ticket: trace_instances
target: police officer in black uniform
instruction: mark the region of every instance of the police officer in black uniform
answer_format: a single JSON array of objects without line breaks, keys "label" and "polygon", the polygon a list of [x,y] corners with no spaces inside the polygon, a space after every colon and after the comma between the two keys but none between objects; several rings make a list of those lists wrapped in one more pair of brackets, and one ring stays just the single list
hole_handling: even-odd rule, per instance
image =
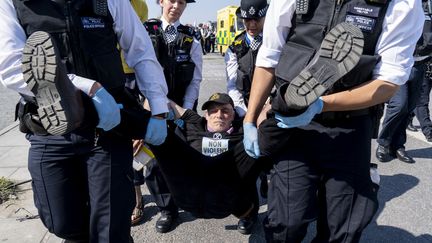
[{"label": "police officer in black uniform", "polygon": [[[426,78],[425,75],[426,65],[431,59],[432,41],[429,9],[427,1],[423,1],[423,6],[426,21],[424,25],[423,33],[416,46],[414,57],[415,62],[409,79],[396,93],[388,102],[381,130],[377,140],[378,144],[376,154],[377,159],[382,162],[387,162],[395,158],[406,163],[415,163],[415,161],[405,150],[405,145],[407,138],[406,129],[412,118],[411,115],[415,109],[419,98],[424,100],[425,94],[421,94],[422,90],[422,84]],[[425,119],[421,116],[420,121]],[[426,91],[428,97],[430,92]]]},{"label": "police officer in black uniform", "polygon": [[[198,40],[195,38],[196,34],[193,28],[180,24],[179,20],[188,3],[193,3],[195,0],[177,0],[173,1],[161,0],[160,4],[163,10],[163,14],[160,20],[154,19],[149,20],[145,24],[153,43],[157,57],[163,68],[168,88],[168,98],[178,104],[182,104],[183,108],[196,110],[197,101],[199,92],[199,87],[202,77],[202,57],[201,46]],[[160,218],[156,221],[156,228],[157,232],[164,233],[170,231],[174,221],[178,216],[178,208],[175,204],[158,166],[156,161],[148,163],[145,178],[147,185],[156,202],[161,214]],[[174,130],[175,124],[172,123],[168,125]]]},{"label": "police officer in black uniform", "polygon": [[[260,157],[257,129],[255,123],[259,113],[273,86],[275,77],[278,92],[272,103],[272,111],[265,122],[271,123],[275,132],[290,130],[290,139],[285,141],[282,149],[273,154],[276,162],[271,172],[268,196],[268,216],[264,223],[266,238],[269,242],[301,242],[306,234],[308,224],[317,219],[317,234],[313,242],[358,242],[364,229],[372,219],[378,205],[376,192],[370,176],[371,140],[374,128],[378,127],[379,115],[374,106],[388,100],[408,78],[414,61],[412,55],[417,41],[421,34],[424,17],[419,1],[384,1],[355,0],[351,1],[280,0],[270,2],[264,28],[263,43],[258,54],[247,113],[244,120],[244,143],[246,152],[251,156]],[[264,143],[277,143],[280,141],[264,141]]]},{"label": "police officer in black uniform", "polygon": [[[66,0],[62,1],[46,0],[7,0],[0,2],[1,21],[0,38],[2,45],[0,61],[1,80],[4,85],[17,91],[25,98],[19,107],[20,127],[31,144],[29,154],[29,170],[31,174],[35,203],[42,221],[49,231],[66,240],[82,242],[130,242],[130,217],[134,204],[132,176],[132,149],[131,138],[145,138],[146,142],[157,145],[162,143],[166,138],[167,89],[162,70],[153,51],[150,38],[127,0]],[[149,100],[153,115],[146,114],[125,89],[125,79],[117,46],[118,42],[125,53],[127,63],[135,69],[140,90]]]},{"label": "police officer in black uniform", "polygon": [[246,114],[248,101],[250,92],[257,54],[262,41],[262,32],[264,24],[266,11],[268,7],[266,0],[243,0],[236,12],[238,18],[243,20],[245,26],[245,30],[235,38],[234,42],[230,45],[225,54],[225,59],[227,75],[227,87],[228,93],[234,102],[236,111],[239,116],[242,117]]}]

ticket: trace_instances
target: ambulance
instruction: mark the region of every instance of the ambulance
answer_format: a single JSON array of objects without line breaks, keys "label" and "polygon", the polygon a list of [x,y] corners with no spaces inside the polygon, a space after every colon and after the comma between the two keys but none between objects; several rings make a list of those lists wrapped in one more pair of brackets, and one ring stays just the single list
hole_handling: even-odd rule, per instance
[{"label": "ambulance", "polygon": [[242,19],[236,17],[236,12],[238,6],[227,6],[217,11],[217,37],[216,35],[218,46],[218,50],[223,56],[227,49],[231,44],[234,40],[237,35],[241,33],[245,28]]}]

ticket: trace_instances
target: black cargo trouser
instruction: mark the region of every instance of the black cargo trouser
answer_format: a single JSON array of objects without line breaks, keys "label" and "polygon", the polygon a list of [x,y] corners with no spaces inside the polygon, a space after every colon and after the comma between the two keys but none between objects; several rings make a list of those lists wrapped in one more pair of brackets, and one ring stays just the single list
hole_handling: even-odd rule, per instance
[{"label": "black cargo trouser", "polygon": [[29,152],[29,169],[32,179],[35,203],[42,221],[49,231],[62,238],[73,241],[96,242],[129,242],[131,220],[130,216],[135,204],[135,200],[133,188],[132,159],[132,148],[131,139],[118,136],[108,132],[100,134],[97,147],[93,145],[95,133],[94,129],[83,129],[63,136],[39,136],[27,134],[27,138],[31,144]]},{"label": "black cargo trouser", "polygon": [[290,138],[286,143],[283,151],[275,155],[276,162],[270,174],[270,181],[268,195],[268,215],[264,223],[267,242],[288,242],[292,243],[301,242],[305,236],[309,222],[317,220],[317,235],[313,242],[358,242],[363,230],[373,218],[378,206],[376,190],[371,181],[369,169],[371,150],[370,152],[373,120],[370,116],[361,116],[333,122],[325,126],[353,129],[348,133],[341,133],[333,139],[325,133],[295,129],[291,129]]}]

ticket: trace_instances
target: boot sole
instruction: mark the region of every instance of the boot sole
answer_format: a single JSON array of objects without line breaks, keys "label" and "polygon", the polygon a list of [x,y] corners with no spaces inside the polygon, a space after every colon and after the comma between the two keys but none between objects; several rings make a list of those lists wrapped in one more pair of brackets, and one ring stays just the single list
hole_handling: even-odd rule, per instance
[{"label": "boot sole", "polygon": [[72,110],[74,105],[79,105],[80,102],[68,102],[77,90],[63,90],[59,87],[67,87],[68,85],[61,85],[57,82],[72,82],[66,77],[59,77],[61,72],[59,70],[57,52],[52,40],[48,33],[39,31],[32,34],[27,40],[23,51],[22,64],[22,68],[24,79],[28,86],[35,96],[39,108],[37,111],[43,126],[51,135],[63,135],[75,129],[79,118],[74,116]]},{"label": "boot sole", "polygon": [[307,107],[315,101],[334,85],[334,83],[339,80],[356,66],[362,54],[364,42],[363,38],[363,34],[359,28],[347,23],[340,23],[333,28],[325,37],[318,52],[307,67],[300,72],[300,74],[291,81],[284,95],[284,98],[288,108],[299,110]]}]

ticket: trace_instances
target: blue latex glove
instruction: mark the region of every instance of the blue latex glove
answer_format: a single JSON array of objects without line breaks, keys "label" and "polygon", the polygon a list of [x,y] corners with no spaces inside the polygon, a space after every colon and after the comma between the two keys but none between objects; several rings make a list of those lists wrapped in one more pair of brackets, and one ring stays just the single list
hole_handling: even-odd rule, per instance
[{"label": "blue latex glove", "polygon": [[175,120],[175,114],[173,110],[171,109],[170,108],[166,119],[167,120]]},{"label": "blue latex glove", "polygon": [[159,119],[152,117],[151,117],[147,126],[147,131],[145,137],[145,142],[146,142],[153,145],[158,145],[162,144],[165,140],[167,135],[167,127],[166,120],[164,119]]},{"label": "blue latex glove", "polygon": [[102,87],[96,92],[92,98],[92,101],[95,107],[98,114],[99,120],[97,127],[102,129],[105,131],[109,131],[120,123],[121,119],[120,112],[120,108],[122,108],[122,105],[116,103],[113,97]]},{"label": "blue latex glove", "polygon": [[176,119],[175,121],[174,119],[174,123],[181,129],[184,129],[184,120],[180,119]]},{"label": "blue latex glove", "polygon": [[318,100],[311,104],[305,112],[297,116],[290,117],[280,116],[282,115],[276,113],[275,116],[276,120],[278,120],[277,126],[281,128],[287,129],[288,128],[293,128],[308,125],[314,117],[317,114],[321,113],[321,112],[323,108],[323,102],[320,97]]},{"label": "blue latex glove", "polygon": [[244,136],[243,141],[244,147],[246,152],[250,157],[257,158],[260,156],[260,152],[258,142],[258,135],[256,126],[252,123],[244,123],[243,126]]}]

